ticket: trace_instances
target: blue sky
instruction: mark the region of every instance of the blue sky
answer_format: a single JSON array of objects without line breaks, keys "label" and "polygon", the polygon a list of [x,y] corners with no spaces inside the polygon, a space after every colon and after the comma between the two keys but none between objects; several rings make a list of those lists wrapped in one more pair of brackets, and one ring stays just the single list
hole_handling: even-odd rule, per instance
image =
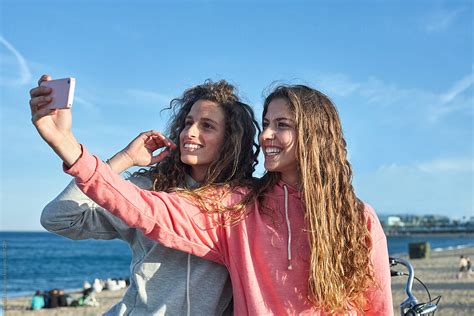
[{"label": "blue sky", "polygon": [[474,196],[473,131],[473,5],[470,1],[241,1],[32,1],[1,0],[0,50],[1,128],[1,230],[43,230],[38,220],[43,206],[60,192],[71,179],[62,172],[60,161],[37,134],[30,121],[28,92],[43,72],[58,78],[73,76],[77,79],[73,128],[78,139],[104,160],[122,148],[140,132],[151,129],[165,130],[168,113],[159,111],[184,90],[207,79],[225,79],[237,85],[241,95],[260,115],[263,96],[273,82],[308,84],[328,94],[336,104],[341,116],[354,172],[354,184],[359,197],[374,206],[378,213],[442,214],[457,218],[473,215]]}]

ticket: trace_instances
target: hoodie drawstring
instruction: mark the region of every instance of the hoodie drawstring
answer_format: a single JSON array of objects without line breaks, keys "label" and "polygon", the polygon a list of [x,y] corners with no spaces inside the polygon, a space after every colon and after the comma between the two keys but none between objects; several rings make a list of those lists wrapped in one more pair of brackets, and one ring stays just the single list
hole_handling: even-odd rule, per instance
[{"label": "hoodie drawstring", "polygon": [[187,273],[186,286],[186,290],[187,308],[187,316],[190,316],[191,305],[190,300],[190,291],[189,287],[190,283],[191,258],[191,254],[188,254],[187,265]]},{"label": "hoodie drawstring", "polygon": [[292,270],[292,266],[291,262],[292,258],[291,253],[291,226],[288,213],[288,190],[286,185],[284,185],[283,188],[284,188],[285,196],[285,212],[286,222],[288,230],[287,252],[288,256],[288,270]]}]

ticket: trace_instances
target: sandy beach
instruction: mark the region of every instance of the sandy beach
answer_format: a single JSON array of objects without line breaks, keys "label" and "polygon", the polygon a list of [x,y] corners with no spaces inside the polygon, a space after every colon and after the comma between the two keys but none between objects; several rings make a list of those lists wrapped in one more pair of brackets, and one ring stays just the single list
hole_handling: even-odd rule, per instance
[{"label": "sandy beach", "polygon": [[[474,258],[474,247],[461,249],[451,250],[447,250],[440,252],[432,252],[430,258],[422,259],[414,259],[410,260],[415,269],[415,275],[422,280],[429,289],[433,298],[439,295],[442,296],[439,308],[436,315],[446,316],[463,315],[474,315],[474,277],[470,278],[457,279],[456,276],[458,269],[459,255],[463,255]],[[113,305],[120,300],[125,290],[117,291],[105,291],[95,294],[100,306],[94,307],[65,307],[53,309],[47,309],[36,311],[27,310],[30,303],[30,297],[24,297],[12,299],[2,302],[6,305],[5,315],[56,315],[61,316],[84,315],[99,315],[107,310]],[[406,277],[401,276],[392,278],[392,288],[394,303],[394,315],[399,315],[399,305],[406,297],[404,290]],[[423,288],[415,283],[414,288],[414,295],[421,301],[427,301],[427,296]],[[397,266],[396,270],[401,271],[405,271],[402,266]],[[79,297],[79,293],[72,293],[73,296]]]},{"label": "sandy beach", "polygon": [[[470,278],[456,279],[460,254],[474,259],[474,247],[469,248],[431,252],[430,258],[424,259],[411,259],[410,261],[414,267],[416,276],[423,281],[430,291],[432,298],[441,295],[442,297],[439,304],[439,308],[435,315],[447,316],[462,315],[474,315],[474,276]],[[406,282],[406,277],[402,276],[398,277],[392,277],[392,289],[395,315],[399,315],[399,304],[407,297],[404,290]],[[421,301],[427,301],[427,296],[425,291],[415,280],[413,294]],[[401,271],[407,271],[402,267],[397,266],[394,270]],[[401,258],[409,259],[407,256]]]}]

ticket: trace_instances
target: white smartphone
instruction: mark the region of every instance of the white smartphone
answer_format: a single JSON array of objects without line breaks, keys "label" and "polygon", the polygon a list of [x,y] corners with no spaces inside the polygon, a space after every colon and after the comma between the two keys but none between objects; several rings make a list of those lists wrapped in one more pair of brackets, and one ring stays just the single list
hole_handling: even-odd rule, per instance
[{"label": "white smartphone", "polygon": [[75,78],[69,77],[71,78],[66,78],[47,81],[42,81],[40,85],[43,86],[50,87],[52,90],[51,94],[52,100],[50,104],[48,104],[47,108],[52,109],[60,109],[71,108],[73,104],[75,85]]}]

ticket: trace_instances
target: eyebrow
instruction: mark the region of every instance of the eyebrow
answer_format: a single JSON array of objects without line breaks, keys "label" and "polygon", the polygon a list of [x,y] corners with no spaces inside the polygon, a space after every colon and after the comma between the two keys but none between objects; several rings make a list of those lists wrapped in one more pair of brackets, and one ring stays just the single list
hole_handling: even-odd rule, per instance
[{"label": "eyebrow", "polygon": [[[210,122],[216,125],[219,125],[219,123],[210,118],[204,117],[203,118],[202,116],[201,121]],[[192,119],[194,120],[193,116],[188,114],[185,119]]]},{"label": "eyebrow", "polygon": [[[294,123],[294,120],[290,118],[284,117],[278,117],[272,120],[279,122],[282,121],[289,121],[293,123]],[[263,121],[269,121],[269,119],[265,118],[264,117]]]}]

